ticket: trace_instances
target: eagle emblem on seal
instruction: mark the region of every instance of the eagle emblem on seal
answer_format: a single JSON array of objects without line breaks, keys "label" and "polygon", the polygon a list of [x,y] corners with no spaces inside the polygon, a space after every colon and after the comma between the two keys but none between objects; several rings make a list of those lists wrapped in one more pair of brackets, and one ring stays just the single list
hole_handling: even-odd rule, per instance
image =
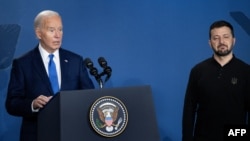
[{"label": "eagle emblem on seal", "polygon": [[105,96],[97,100],[92,106],[90,112],[90,118],[91,124],[95,131],[101,135],[107,137],[113,137],[119,135],[125,128],[127,124],[128,118],[128,114],[126,108],[122,102],[118,99],[114,97],[109,97]]}]

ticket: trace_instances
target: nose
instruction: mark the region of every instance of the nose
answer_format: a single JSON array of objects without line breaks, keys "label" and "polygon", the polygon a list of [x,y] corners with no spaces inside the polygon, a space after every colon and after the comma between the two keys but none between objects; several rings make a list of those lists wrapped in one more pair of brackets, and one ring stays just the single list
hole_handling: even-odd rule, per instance
[{"label": "nose", "polygon": [[219,43],[222,44],[224,43],[224,39],[223,38],[219,38]]}]

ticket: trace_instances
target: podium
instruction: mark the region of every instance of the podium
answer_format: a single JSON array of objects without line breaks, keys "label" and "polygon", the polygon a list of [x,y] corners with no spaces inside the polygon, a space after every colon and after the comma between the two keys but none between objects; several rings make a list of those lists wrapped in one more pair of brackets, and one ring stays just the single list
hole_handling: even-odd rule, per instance
[{"label": "podium", "polygon": [[[109,88],[86,90],[62,91],[58,94],[39,112],[38,119],[38,141],[107,141],[160,141],[155,113],[154,106],[152,98],[152,94],[150,86],[146,85],[144,86],[125,87],[117,88]],[[125,112],[127,112],[125,115],[127,116],[126,123],[122,132],[115,136],[111,137],[104,136],[98,133],[93,126],[91,122],[91,110],[94,106],[94,103],[99,99],[106,96],[114,97],[119,100],[126,108]]]}]

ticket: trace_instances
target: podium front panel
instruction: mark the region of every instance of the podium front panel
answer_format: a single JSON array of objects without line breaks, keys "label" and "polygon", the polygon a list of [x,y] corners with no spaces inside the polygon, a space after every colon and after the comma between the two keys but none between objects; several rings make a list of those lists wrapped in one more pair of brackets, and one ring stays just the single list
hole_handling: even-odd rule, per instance
[{"label": "podium front panel", "polygon": [[[38,126],[39,131],[38,138],[40,138],[39,141],[53,141],[67,141],[71,140],[76,141],[138,141],[159,141],[160,139],[158,131],[151,89],[150,86],[136,86],[134,87],[108,88],[88,90],[63,91],[49,102],[47,106],[41,112],[39,116],[39,124],[44,126]],[[98,99],[104,96],[111,96],[116,98],[123,102],[126,107],[128,114],[128,120],[127,125],[125,129],[122,133],[117,136],[113,137],[105,137],[98,134],[91,126],[89,117],[90,113],[90,109],[94,102]],[[45,125],[56,126],[50,129],[57,129],[60,131],[57,133],[52,135],[53,132],[48,129],[44,130]],[[53,120],[49,120],[45,117],[51,114],[52,109],[60,112],[54,112],[53,116],[54,116]],[[59,125],[50,122],[59,122]],[[46,138],[42,136],[46,134]]]}]

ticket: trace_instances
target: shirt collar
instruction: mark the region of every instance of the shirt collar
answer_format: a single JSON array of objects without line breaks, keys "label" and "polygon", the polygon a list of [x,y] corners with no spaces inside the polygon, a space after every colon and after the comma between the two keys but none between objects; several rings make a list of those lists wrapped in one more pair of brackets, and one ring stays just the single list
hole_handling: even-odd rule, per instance
[{"label": "shirt collar", "polygon": [[[234,53],[233,56],[231,60],[226,64],[222,67],[224,67],[229,65],[232,64],[232,61],[233,63],[236,58]],[[221,67],[221,65],[217,62],[213,56],[211,58],[214,63]]]},{"label": "shirt collar", "polygon": [[[49,58],[48,57],[50,53],[47,52],[41,45],[40,43],[38,47],[40,52],[40,53],[43,59]],[[60,49],[58,49],[52,54],[54,54],[54,58],[57,59],[59,59],[59,51],[58,50]]]}]

